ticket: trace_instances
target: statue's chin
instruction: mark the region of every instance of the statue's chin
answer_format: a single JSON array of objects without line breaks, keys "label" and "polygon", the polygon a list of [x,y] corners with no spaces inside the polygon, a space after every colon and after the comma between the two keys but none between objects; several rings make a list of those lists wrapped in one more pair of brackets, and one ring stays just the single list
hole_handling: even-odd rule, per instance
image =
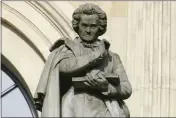
[{"label": "statue's chin", "polygon": [[96,41],[96,39],[85,38],[83,39],[82,40],[82,41],[88,43],[92,43]]}]

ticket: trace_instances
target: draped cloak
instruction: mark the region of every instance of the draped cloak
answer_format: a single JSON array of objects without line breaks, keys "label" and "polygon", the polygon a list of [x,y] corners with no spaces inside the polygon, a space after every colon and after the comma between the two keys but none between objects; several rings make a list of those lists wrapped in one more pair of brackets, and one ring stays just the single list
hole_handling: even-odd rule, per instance
[{"label": "draped cloak", "polygon": [[61,115],[61,111],[60,107],[61,103],[61,97],[60,99],[61,94],[60,87],[60,78],[59,67],[59,63],[62,59],[67,58],[62,50],[66,44],[73,52],[76,56],[78,54],[78,50],[77,50],[74,42],[66,38],[65,39],[61,39],[56,42],[50,49],[51,52],[47,60],[41,75],[36,91],[34,96],[34,100],[36,108],[40,111],[42,111],[41,117],[60,117]]}]

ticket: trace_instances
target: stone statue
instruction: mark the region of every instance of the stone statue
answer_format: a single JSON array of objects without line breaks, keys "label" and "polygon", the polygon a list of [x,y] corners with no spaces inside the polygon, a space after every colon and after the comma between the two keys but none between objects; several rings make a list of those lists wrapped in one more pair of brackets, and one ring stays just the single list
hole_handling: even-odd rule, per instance
[{"label": "stone statue", "polygon": [[103,39],[103,41],[97,38],[102,35],[106,32],[107,22],[107,17],[105,12],[98,6],[93,4],[88,3],[82,5],[74,11],[73,16],[72,25],[74,30],[79,36],[72,40],[64,37],[58,40],[51,46],[50,51],[51,52],[47,60],[35,93],[34,98],[36,109],[42,112],[41,115],[43,117],[130,117],[130,114],[128,108],[123,100],[129,98],[132,92],[131,84],[130,84],[120,58],[118,54],[114,53],[109,50],[110,44],[107,40]]}]

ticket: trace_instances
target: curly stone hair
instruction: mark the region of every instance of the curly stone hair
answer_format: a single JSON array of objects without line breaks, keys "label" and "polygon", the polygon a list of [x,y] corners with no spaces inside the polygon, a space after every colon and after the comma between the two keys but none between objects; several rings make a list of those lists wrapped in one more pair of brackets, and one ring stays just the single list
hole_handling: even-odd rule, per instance
[{"label": "curly stone hair", "polygon": [[105,12],[98,6],[90,3],[85,3],[87,4],[80,5],[79,8],[77,8],[74,12],[72,16],[73,20],[72,21],[72,26],[75,32],[78,33],[78,25],[81,18],[81,15],[85,14],[88,15],[97,14],[99,18],[100,29],[99,30],[99,36],[103,35],[106,31],[107,25],[107,17]]}]

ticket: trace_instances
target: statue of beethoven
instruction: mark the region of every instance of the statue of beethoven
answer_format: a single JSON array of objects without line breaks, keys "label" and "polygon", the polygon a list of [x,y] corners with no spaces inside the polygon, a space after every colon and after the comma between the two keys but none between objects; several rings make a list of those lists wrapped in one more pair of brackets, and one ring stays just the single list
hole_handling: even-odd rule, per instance
[{"label": "statue of beethoven", "polygon": [[93,4],[88,3],[82,5],[74,11],[73,16],[72,25],[74,30],[79,36],[72,40],[66,38],[62,38],[58,40],[51,46],[50,51],[51,52],[47,60],[35,93],[34,98],[36,109],[42,112],[41,116],[44,117],[129,117],[130,115],[129,111],[126,105],[123,100],[129,98],[132,92],[132,89],[128,79],[122,63],[118,54],[114,53],[109,50],[110,44],[107,40],[103,39],[103,41],[97,38],[102,35],[106,32],[107,22],[107,17],[104,11],[98,6]]}]

